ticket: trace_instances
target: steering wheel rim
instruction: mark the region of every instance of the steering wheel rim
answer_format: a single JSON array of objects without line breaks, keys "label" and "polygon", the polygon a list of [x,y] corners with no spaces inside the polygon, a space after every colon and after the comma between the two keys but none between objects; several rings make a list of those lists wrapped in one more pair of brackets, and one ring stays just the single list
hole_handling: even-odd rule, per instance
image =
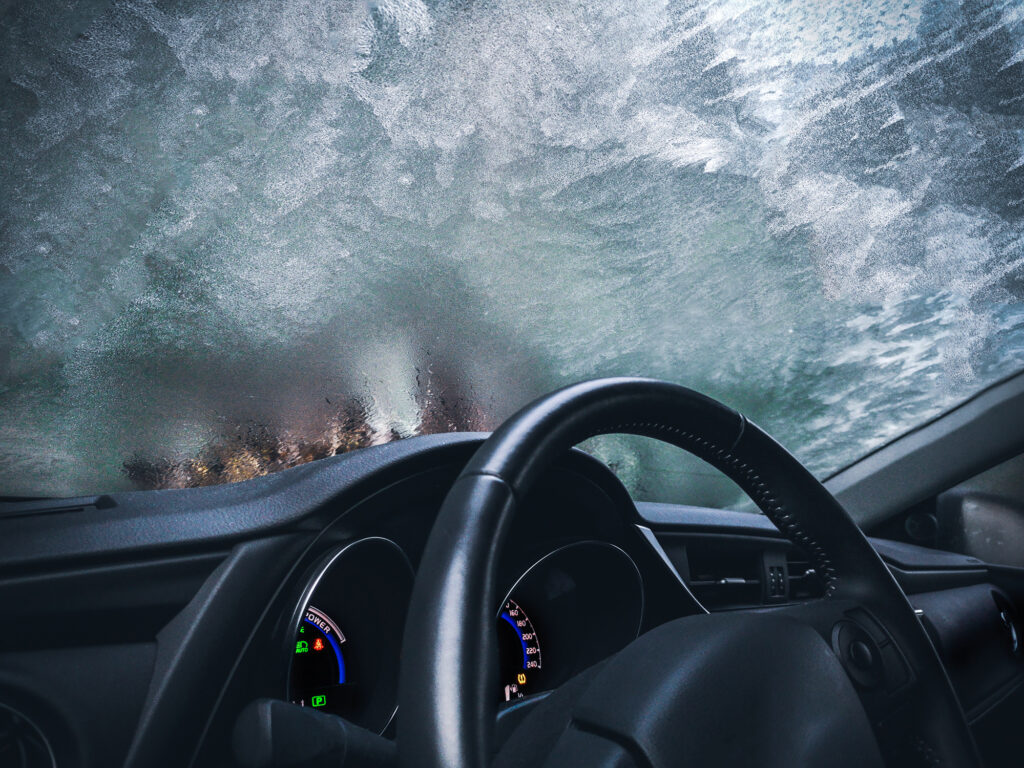
[{"label": "steering wheel rim", "polygon": [[[506,421],[480,447],[450,489],[429,538],[417,574],[405,632],[399,688],[400,717],[398,739],[400,764],[407,768],[482,768],[489,764],[495,712],[496,648],[493,623],[497,596],[497,559],[517,506],[551,463],[579,442],[600,434],[627,433],[656,438],[688,451],[718,468],[739,485],[788,539],[805,550],[826,583],[825,600],[843,600],[866,606],[888,631],[913,672],[916,705],[923,708],[913,746],[929,765],[977,766],[979,762],[971,734],[943,666],[903,592],[864,535],[834,497],[793,456],[756,425],[723,404],[685,387],[651,379],[610,377],[571,385],[533,402]],[[437,630],[423,633],[424,625]]]}]

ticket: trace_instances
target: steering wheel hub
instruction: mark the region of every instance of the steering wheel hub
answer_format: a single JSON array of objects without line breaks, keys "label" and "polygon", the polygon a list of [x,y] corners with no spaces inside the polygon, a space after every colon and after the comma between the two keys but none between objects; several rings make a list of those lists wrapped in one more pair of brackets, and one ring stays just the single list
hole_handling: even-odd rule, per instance
[{"label": "steering wheel hub", "polygon": [[[870,768],[883,765],[874,736],[853,686],[829,647],[812,627],[787,617],[736,613],[680,618],[648,632],[602,667],[571,707],[571,719],[544,765],[584,768],[602,750],[607,759],[595,764],[650,766],[664,768],[680,765],[720,765],[768,768],[827,765],[837,768]],[[517,764],[514,756],[499,761],[503,768]],[[551,714],[538,712],[538,719]]]}]

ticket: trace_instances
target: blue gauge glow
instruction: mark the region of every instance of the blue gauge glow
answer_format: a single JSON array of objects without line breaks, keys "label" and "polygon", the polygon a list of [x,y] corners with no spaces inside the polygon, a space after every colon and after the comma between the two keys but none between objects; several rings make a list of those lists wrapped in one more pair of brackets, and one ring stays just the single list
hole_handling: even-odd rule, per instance
[{"label": "blue gauge glow", "polygon": [[502,683],[502,700],[507,702],[524,697],[535,679],[542,666],[542,658],[539,639],[535,627],[521,606],[510,598],[501,609],[498,622],[500,663]]}]

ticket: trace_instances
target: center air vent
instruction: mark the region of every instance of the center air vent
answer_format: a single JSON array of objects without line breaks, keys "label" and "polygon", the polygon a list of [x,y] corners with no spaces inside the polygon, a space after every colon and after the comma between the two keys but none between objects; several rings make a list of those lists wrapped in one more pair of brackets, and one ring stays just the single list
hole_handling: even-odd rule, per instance
[{"label": "center air vent", "polygon": [[758,547],[752,547],[733,541],[707,538],[689,540],[686,545],[686,555],[689,575],[688,584],[697,599],[710,611],[756,605],[762,603],[762,550]]},{"label": "center air vent", "polygon": [[661,534],[659,543],[696,598],[710,611],[735,609],[817,598],[824,594],[824,586],[806,556],[785,541],[776,539],[698,534],[681,535]]}]

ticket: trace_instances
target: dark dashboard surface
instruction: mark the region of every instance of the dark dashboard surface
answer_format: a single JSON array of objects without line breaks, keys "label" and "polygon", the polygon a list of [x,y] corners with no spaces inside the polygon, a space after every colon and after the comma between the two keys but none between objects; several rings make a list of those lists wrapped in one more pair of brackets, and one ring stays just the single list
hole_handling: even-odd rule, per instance
[{"label": "dark dashboard surface", "polygon": [[[416,438],[318,462],[236,486],[0,505],[0,597],[6,630],[0,634],[0,704],[43,733],[59,766],[233,765],[229,735],[240,709],[258,697],[277,698],[333,712],[387,737],[395,730],[394,690],[401,658],[401,632],[413,575],[441,500],[482,436],[467,434]],[[666,620],[708,610],[760,609],[820,597],[820,585],[807,560],[763,516],[660,504],[634,504],[613,474],[596,460],[575,451],[554,467],[526,505],[500,558],[504,600],[494,608],[501,658],[496,692],[508,732],[522,707]],[[941,653],[979,739],[997,754],[1009,717],[1021,714],[1024,662],[1011,640],[1024,594],[1024,574],[964,557],[885,540],[872,541],[916,606]],[[445,632],[442,624],[415,631]]]}]

